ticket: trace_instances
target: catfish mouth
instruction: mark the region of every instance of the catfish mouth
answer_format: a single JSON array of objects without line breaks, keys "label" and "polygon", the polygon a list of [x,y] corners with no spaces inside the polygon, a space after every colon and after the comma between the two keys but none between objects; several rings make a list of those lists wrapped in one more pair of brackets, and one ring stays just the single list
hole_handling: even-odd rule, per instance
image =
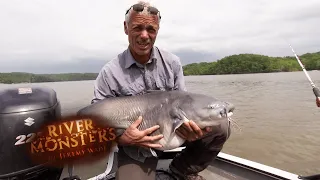
[{"label": "catfish mouth", "polygon": [[233,104],[226,102],[224,106],[223,104],[223,108],[222,106],[219,114],[219,118],[228,118],[232,116],[235,109],[235,106]]},{"label": "catfish mouth", "polygon": [[210,116],[201,120],[197,122],[199,127],[202,129],[202,128],[206,127],[210,127],[219,125],[222,123],[227,122],[225,121],[229,122],[233,119],[230,118],[232,117],[235,109],[235,107],[233,104],[224,102],[224,103],[219,104],[215,104],[215,106]]}]

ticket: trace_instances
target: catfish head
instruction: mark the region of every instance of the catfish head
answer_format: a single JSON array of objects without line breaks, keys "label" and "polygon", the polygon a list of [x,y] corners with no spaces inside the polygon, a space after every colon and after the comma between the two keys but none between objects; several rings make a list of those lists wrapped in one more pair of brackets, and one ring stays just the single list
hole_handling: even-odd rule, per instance
[{"label": "catfish head", "polygon": [[204,95],[194,94],[187,95],[183,98],[180,98],[180,102],[177,103],[176,109],[176,113],[179,120],[175,120],[175,129],[180,126],[183,122],[191,120],[193,121],[202,129],[206,127],[210,127],[219,125],[223,121],[228,121],[230,116],[232,116],[235,109],[234,105],[228,102],[219,100],[213,97],[208,96]]}]

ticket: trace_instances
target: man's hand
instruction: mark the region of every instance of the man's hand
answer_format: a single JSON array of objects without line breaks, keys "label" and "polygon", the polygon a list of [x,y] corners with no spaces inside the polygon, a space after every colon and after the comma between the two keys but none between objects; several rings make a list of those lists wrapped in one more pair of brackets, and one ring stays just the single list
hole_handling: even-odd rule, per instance
[{"label": "man's hand", "polygon": [[177,135],[184,139],[188,141],[194,141],[200,138],[208,133],[212,131],[212,128],[208,127],[204,129],[206,130],[201,130],[194,122],[190,120],[189,122],[184,122],[176,131]]},{"label": "man's hand", "polygon": [[318,96],[316,99],[316,103],[319,108],[320,106],[320,98]]},{"label": "man's hand", "polygon": [[152,142],[159,140],[163,138],[163,136],[162,134],[155,136],[147,136],[159,128],[159,126],[157,125],[147,129],[143,131],[139,131],[137,128],[140,124],[142,121],[142,117],[140,116],[135,122],[131,124],[119,138],[118,143],[121,145],[135,145],[144,147],[148,147],[152,148],[163,147],[161,146],[163,145]]}]

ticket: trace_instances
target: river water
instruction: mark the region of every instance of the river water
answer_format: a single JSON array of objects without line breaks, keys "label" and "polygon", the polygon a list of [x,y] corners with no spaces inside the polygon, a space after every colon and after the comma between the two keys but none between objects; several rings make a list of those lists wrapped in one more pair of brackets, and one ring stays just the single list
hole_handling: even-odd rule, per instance
[{"label": "river water", "polygon": [[[236,105],[236,110],[233,117],[239,127],[234,126],[232,135],[223,148],[223,152],[251,160],[298,174],[307,175],[320,173],[320,108],[316,107],[315,99],[309,83],[303,72],[289,72],[287,73],[249,74],[233,75],[195,76],[189,76],[185,77],[188,91],[207,94],[225,100],[232,102]],[[62,113],[74,112],[84,106],[89,104],[93,94],[93,81],[78,81],[76,82],[64,82],[44,83],[34,84],[53,88],[58,94],[63,109]],[[320,71],[312,71],[308,72],[316,85],[320,86]],[[25,84],[20,84],[8,85],[0,84],[0,89],[8,87],[25,87]]]}]

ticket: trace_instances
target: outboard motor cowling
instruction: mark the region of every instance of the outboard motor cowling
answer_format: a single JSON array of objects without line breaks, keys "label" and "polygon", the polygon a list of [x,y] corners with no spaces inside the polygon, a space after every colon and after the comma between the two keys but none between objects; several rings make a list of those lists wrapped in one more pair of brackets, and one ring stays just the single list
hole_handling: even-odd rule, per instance
[{"label": "outboard motor cowling", "polygon": [[30,143],[35,137],[40,128],[49,123],[61,119],[61,108],[55,91],[49,88],[39,87],[31,87],[29,88],[11,88],[0,91],[0,179],[10,179],[14,177],[13,179],[29,179],[29,176],[35,176],[34,174],[49,168],[47,168],[40,164],[35,163],[30,157],[26,148],[30,148]]}]

